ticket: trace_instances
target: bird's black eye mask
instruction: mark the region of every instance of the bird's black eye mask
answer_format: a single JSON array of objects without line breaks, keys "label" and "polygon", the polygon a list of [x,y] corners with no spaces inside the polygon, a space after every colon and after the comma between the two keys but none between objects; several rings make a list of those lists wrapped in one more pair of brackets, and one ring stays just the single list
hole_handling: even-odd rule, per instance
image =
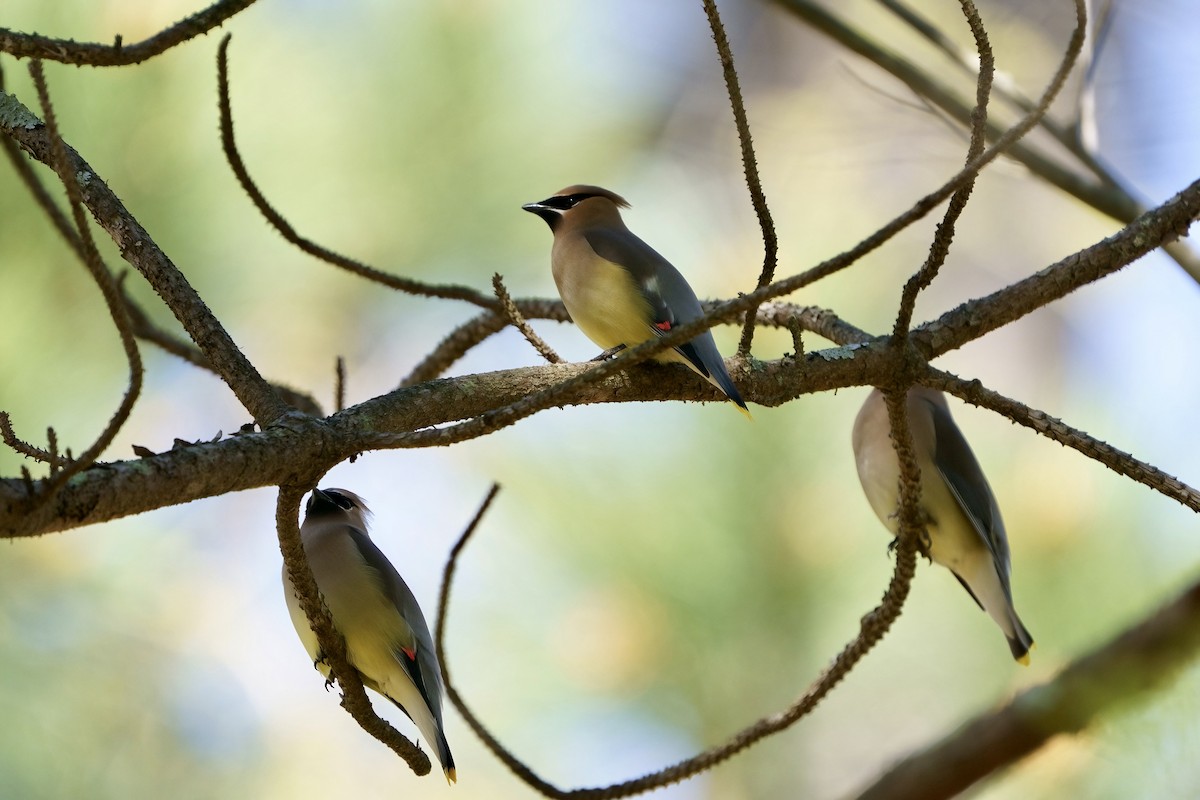
[{"label": "bird's black eye mask", "polygon": [[344,510],[350,510],[355,507],[353,501],[345,495],[335,490],[325,490],[325,494],[336,503],[338,507]]},{"label": "bird's black eye mask", "polygon": [[542,201],[542,205],[562,211],[569,210],[581,202],[587,199],[602,196],[594,193],[577,193],[564,196],[554,196]]}]

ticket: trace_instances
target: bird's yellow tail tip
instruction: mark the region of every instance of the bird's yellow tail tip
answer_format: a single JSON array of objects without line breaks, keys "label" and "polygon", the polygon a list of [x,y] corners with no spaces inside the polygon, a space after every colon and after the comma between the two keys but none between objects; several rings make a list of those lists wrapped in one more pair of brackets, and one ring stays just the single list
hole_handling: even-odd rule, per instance
[{"label": "bird's yellow tail tip", "polygon": [[744,415],[747,420],[754,421],[750,411],[744,406],[740,405],[733,401],[729,401],[734,404],[736,409],[742,414]]},{"label": "bird's yellow tail tip", "polygon": [[456,783],[457,778],[456,773],[456,769],[452,768],[444,770],[444,772],[448,785],[452,785]]}]

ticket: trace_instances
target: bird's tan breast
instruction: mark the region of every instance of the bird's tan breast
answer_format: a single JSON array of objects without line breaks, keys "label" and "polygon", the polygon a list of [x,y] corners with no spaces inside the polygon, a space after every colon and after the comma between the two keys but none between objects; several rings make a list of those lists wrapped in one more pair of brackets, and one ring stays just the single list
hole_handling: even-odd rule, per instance
[{"label": "bird's tan breast", "polygon": [[595,343],[606,350],[623,344],[631,347],[649,339],[653,334],[649,326],[650,309],[634,279],[626,269],[599,256],[582,237],[572,237],[568,241],[556,242],[552,252],[552,272],[561,297],[573,321]]}]

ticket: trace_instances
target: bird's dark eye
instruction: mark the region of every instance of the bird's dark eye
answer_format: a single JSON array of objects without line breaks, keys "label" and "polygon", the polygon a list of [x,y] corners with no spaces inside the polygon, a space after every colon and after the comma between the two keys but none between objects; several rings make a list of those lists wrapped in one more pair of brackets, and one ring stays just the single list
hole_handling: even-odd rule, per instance
[{"label": "bird's dark eye", "polygon": [[551,208],[562,211],[572,208],[579,200],[578,196],[573,195],[571,196],[556,196],[546,199],[542,204]]}]

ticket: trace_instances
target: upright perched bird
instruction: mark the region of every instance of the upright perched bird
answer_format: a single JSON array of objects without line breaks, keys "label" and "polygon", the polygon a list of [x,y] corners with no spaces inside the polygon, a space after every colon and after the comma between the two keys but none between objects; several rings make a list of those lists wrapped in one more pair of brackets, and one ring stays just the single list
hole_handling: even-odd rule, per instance
[{"label": "upright perched bird", "polygon": [[[626,228],[618,209],[630,206],[621,196],[599,187],[575,184],[544,200],[521,207],[546,221],[554,236],[551,257],[552,274],[568,313],[585,335],[607,351],[633,347],[702,316],[700,302],[684,278],[667,260]],[[683,363],[719,389],[748,416],[746,405],[731,378],[708,330],[654,357],[658,361]]]},{"label": "upright perched bird", "polygon": [[[388,698],[411,718],[427,742],[434,747],[448,782],[456,782],[455,764],[443,732],[441,674],[429,629],[414,596],[396,570],[368,536],[366,518],[371,513],[360,496],[343,489],[315,490],[311,495],[300,531],[306,556],[335,627],[345,638],[349,662],[357,669],[364,685]],[[291,620],[315,667],[328,679],[330,671],[284,567],[283,576],[285,595]]]},{"label": "upright perched bird", "polygon": [[[1013,658],[1026,665],[1034,642],[1014,610],[1010,585],[1010,553],[1004,525],[994,495],[970,447],[953,420],[942,392],[916,385],[909,390],[906,400],[907,415],[921,476],[921,509],[925,524],[927,555],[935,562],[948,568],[985,612],[989,614],[1006,636]],[[875,513],[893,535],[898,535],[899,485],[899,461],[891,441],[887,407],[882,393],[876,388],[868,397],[855,421],[852,440],[860,482]]]}]

